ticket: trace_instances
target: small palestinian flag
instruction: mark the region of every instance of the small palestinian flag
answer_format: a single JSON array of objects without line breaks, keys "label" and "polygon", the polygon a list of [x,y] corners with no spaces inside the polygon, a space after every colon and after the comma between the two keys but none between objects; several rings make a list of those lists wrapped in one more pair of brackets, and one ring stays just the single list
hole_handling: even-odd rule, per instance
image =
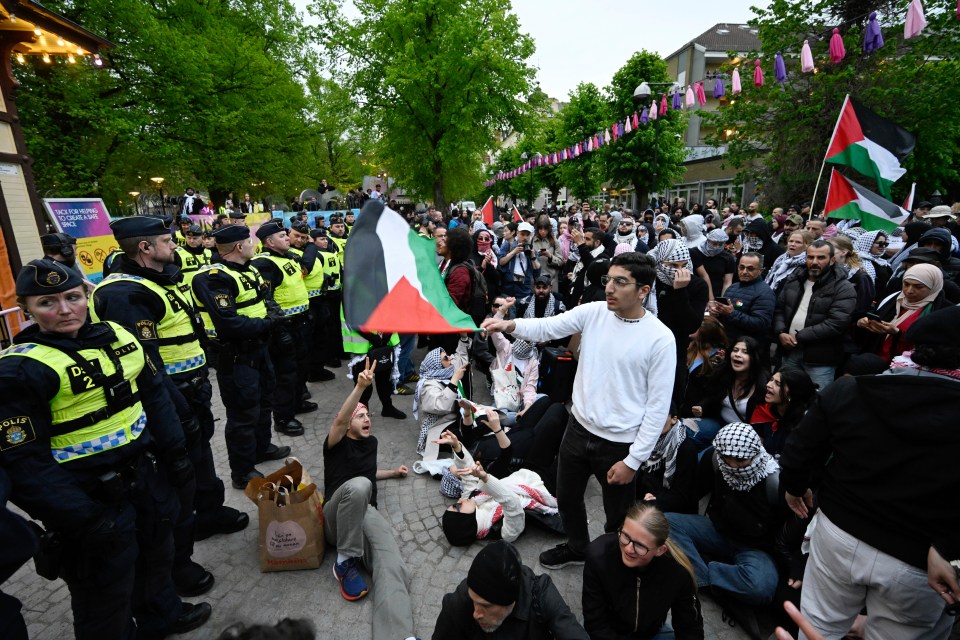
[{"label": "small palestinian flag", "polygon": [[834,169],[831,174],[824,215],[835,218],[860,220],[861,227],[868,231],[878,230],[892,232],[909,217],[909,212],[879,195],[852,181],[845,178]]},{"label": "small palestinian flag", "polygon": [[892,121],[878,115],[847,95],[825,156],[825,162],[848,166],[864,175],[875,179],[881,194],[886,198],[890,198],[890,186],[907,172],[901,165],[903,159],[913,151],[916,141],[915,137]]},{"label": "small palestinian flag", "polygon": [[369,332],[420,334],[458,333],[478,330],[470,316],[458,308],[450,296],[437,266],[434,240],[419,236],[398,213],[386,207],[380,201],[368,200],[351,232],[345,248],[343,305],[345,321],[349,327]]},{"label": "small palestinian flag", "polygon": [[482,220],[488,229],[492,229],[495,217],[495,211],[491,195],[481,209],[482,215]]},{"label": "small palestinian flag", "polygon": [[517,222],[521,222],[524,220],[523,219],[516,206],[517,205],[514,205],[512,210],[513,214],[512,221]]}]

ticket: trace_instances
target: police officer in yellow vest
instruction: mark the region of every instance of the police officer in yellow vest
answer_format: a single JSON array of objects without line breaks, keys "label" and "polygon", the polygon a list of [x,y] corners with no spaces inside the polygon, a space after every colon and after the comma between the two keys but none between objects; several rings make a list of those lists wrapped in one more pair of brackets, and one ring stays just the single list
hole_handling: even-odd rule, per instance
[{"label": "police officer in yellow vest", "polygon": [[[326,299],[329,314],[327,338],[327,365],[333,367],[341,367],[340,358],[350,359],[350,356],[345,353],[339,321],[342,303],[342,280],[343,252],[341,246],[336,243],[326,230],[320,229],[326,237],[326,245],[320,244],[320,250],[326,258],[325,269],[328,280],[328,287]],[[330,219],[335,220],[336,213]]]},{"label": "police officer in yellow vest", "polygon": [[71,594],[75,637],[79,640],[114,638],[160,638],[198,628],[210,617],[210,604],[184,604],[177,595],[170,575],[173,558],[172,529],[179,507],[172,485],[188,485],[194,478],[179,419],[159,378],[157,365],[145,353],[132,333],[114,323],[91,323],[87,316],[87,297],[78,274],[50,261],[34,260],[23,268],[15,281],[18,300],[35,323],[15,337],[13,346],[0,353],[0,463],[13,483],[11,501],[46,527],[36,565],[47,579],[64,578]]},{"label": "police officer in yellow vest", "polygon": [[[350,358],[348,364],[355,383],[360,373],[364,370],[367,359],[371,362],[376,362],[375,379],[377,394],[382,406],[381,415],[388,418],[405,419],[406,415],[395,407],[392,402],[394,383],[399,377],[399,373],[396,369],[396,348],[400,342],[398,334],[367,333],[352,329],[346,323],[341,306],[340,317],[344,348]],[[369,386],[363,390],[360,401],[369,407],[369,401],[373,390]]]},{"label": "police officer in yellow vest", "polygon": [[214,581],[213,576],[192,560],[193,542],[215,534],[236,532],[248,526],[249,516],[224,504],[224,485],[217,476],[210,444],[215,428],[211,406],[212,392],[205,355],[200,339],[203,329],[193,305],[192,292],[174,262],[176,253],[166,228],[167,219],[151,216],[122,217],[110,224],[114,236],[124,253],[119,259],[114,273],[103,280],[94,291],[91,318],[116,322],[135,334],[152,361],[163,364],[162,379],[182,421],[189,454],[196,472],[195,494],[181,495],[181,518],[175,530],[176,554],[173,575],[178,591],[182,596],[193,597],[210,589]]},{"label": "police officer in yellow vest", "polygon": [[309,320],[312,351],[309,356],[307,376],[307,381],[318,382],[333,380],[336,375],[323,367],[326,361],[325,332],[328,321],[328,310],[324,302],[327,287],[325,271],[325,256],[319,253],[319,247],[312,241],[310,229],[306,222],[298,220],[292,224],[289,234],[291,244],[290,252],[299,258],[309,301]]},{"label": "police officer in yellow vest", "polygon": [[192,288],[210,345],[208,352],[215,353],[219,390],[226,412],[225,436],[233,486],[242,490],[251,478],[263,476],[254,466],[259,462],[288,455],[291,447],[271,444],[270,413],[275,377],[267,346],[271,329],[282,316],[270,297],[268,288],[257,270],[249,264],[255,250],[249,228],[244,225],[227,225],[212,232],[222,262],[203,267],[193,279]]},{"label": "police officer in yellow vest", "polygon": [[184,277],[184,283],[189,287],[193,277],[200,268],[211,263],[213,252],[203,246],[203,229],[195,224],[190,226],[185,235],[186,245],[177,247],[174,257],[174,263],[180,270]]},{"label": "police officer in yellow vest", "polygon": [[271,333],[270,354],[276,373],[277,383],[273,398],[273,414],[276,429],[281,432],[294,429],[302,433],[303,425],[294,415],[316,411],[319,405],[307,399],[306,379],[311,355],[311,338],[308,318],[309,298],[298,258],[289,252],[290,240],[281,220],[271,220],[261,225],[255,233],[263,244],[264,252],[255,257],[251,263],[258,269],[271,291],[274,300],[280,308],[283,318]]},{"label": "police officer in yellow vest", "polygon": [[347,241],[347,232],[343,215],[338,213],[330,215],[330,222],[329,237],[339,256],[342,265],[343,262],[345,249]]}]

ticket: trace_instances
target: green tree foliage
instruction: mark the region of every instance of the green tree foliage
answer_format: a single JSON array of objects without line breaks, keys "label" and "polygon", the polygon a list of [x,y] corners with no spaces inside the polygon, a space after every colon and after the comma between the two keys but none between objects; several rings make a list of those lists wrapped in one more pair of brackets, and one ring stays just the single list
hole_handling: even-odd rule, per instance
[{"label": "green tree foliage", "polygon": [[358,0],[353,3],[359,16],[349,19],[341,9],[339,0],[317,0],[310,10],[320,17],[320,40],[337,66],[336,78],[351,90],[377,137],[377,153],[405,188],[418,196],[432,199],[437,206],[472,192],[483,179],[482,162],[484,154],[493,147],[495,130],[523,130],[531,115],[529,97],[534,70],[525,62],[535,52],[532,38],[520,32],[517,17],[511,13],[509,0]]},{"label": "green tree foliage", "polygon": [[[559,137],[562,141],[560,146],[568,146],[581,141],[595,134],[605,126],[609,120],[609,108],[600,90],[591,83],[580,83],[569,95],[569,102],[560,115]],[[582,154],[577,158],[560,163],[557,167],[557,172],[570,193],[577,198],[587,198],[596,194],[600,189],[604,176],[600,153],[595,152]]]},{"label": "green tree foliage", "polygon": [[[904,41],[903,26],[906,2],[866,2],[862,0],[774,0],[766,10],[754,9],[756,16],[750,23],[758,28],[762,49],[749,57],[763,59],[766,85],[756,89],[751,82],[753,63],[740,65],[745,93],[706,118],[719,131],[737,131],[729,140],[712,139],[713,144],[727,143],[727,160],[740,171],[740,179],[758,179],[769,202],[779,204],[810,199],[844,96],[850,94],[878,113],[895,121],[918,137],[916,151],[904,162],[909,172],[892,188],[895,201],[904,197],[912,181],[918,182],[918,194],[957,192],[960,182],[960,101],[956,100],[956,80],[960,75],[960,38],[955,17],[956,3],[948,0],[924,0],[929,27],[918,37]],[[861,45],[869,11],[877,10],[886,44],[877,52],[863,54]],[[829,38],[835,26],[840,29],[848,55],[837,65],[829,60]],[[801,73],[799,60],[800,48],[804,39],[810,41],[817,73]],[[783,85],[774,81],[772,61],[777,51],[783,51],[789,77]],[[816,199],[818,209],[825,200],[828,167]],[[858,175],[857,180],[872,188],[871,180]]]},{"label": "green tree foliage", "polygon": [[329,184],[337,186],[341,191],[360,187],[364,175],[375,172],[376,160],[363,152],[373,148],[374,143],[365,126],[358,108],[348,91],[336,81],[313,74],[308,81],[308,118],[312,134],[308,136],[313,148],[310,157],[315,164],[311,169],[314,183],[325,177]]},{"label": "green tree foliage", "polygon": [[[605,162],[607,176],[616,187],[632,185],[639,198],[650,192],[662,191],[682,176],[686,149],[682,136],[687,123],[687,114],[670,109],[667,114],[616,141],[602,149]],[[645,105],[634,102],[634,92],[641,82],[656,83],[671,82],[666,64],[657,54],[641,51],[636,53],[615,73],[608,91],[612,114],[611,121],[621,121]],[[656,99],[659,106],[661,91],[669,87],[652,85],[652,98],[645,103],[649,108],[651,99]]]},{"label": "green tree foliage", "polygon": [[16,69],[21,88],[18,103],[40,190],[66,196],[102,195],[108,203],[126,198],[127,190],[149,191],[149,176],[164,175],[166,190],[177,194],[188,184],[221,196],[228,190],[292,193],[314,182],[310,174],[310,129],[307,125],[308,102],[300,79],[313,64],[298,15],[288,0],[173,0],[158,4],[132,0],[55,0],[44,4],[117,44],[106,53],[107,67],[98,71],[88,64],[43,63],[36,59]]}]

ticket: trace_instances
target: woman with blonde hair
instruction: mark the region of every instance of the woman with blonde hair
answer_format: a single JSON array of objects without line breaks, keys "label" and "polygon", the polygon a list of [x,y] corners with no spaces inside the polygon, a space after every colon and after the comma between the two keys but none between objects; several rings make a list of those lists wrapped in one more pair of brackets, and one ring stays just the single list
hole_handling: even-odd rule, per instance
[{"label": "woman with blonde hair", "polygon": [[[670,527],[665,515],[653,505],[641,503],[631,507],[617,532],[604,534],[590,543],[587,549],[583,578],[582,602],[584,615],[584,627],[591,638],[629,638],[634,639],[703,638],[704,630],[694,571],[689,559],[669,537]],[[669,612],[672,623],[665,622]]]},{"label": "woman with blonde hair", "polygon": [[847,235],[839,234],[827,240],[834,248],[834,254],[836,258],[836,263],[842,271],[846,272],[846,277],[854,287],[857,294],[857,303],[855,307],[853,316],[855,321],[873,308],[874,299],[878,293],[872,278],[864,267],[864,261],[855,249],[854,243]]}]

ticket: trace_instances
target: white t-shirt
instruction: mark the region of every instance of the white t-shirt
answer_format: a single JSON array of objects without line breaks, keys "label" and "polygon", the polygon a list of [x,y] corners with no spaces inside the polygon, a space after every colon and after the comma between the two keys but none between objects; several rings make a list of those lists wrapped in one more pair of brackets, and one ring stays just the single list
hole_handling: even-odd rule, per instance
[{"label": "white t-shirt", "polygon": [[676,370],[676,345],[672,332],[650,312],[635,320],[625,320],[608,310],[604,301],[581,305],[554,317],[538,319],[517,319],[514,336],[535,342],[545,342],[582,332],[579,361],[573,388],[572,413],[588,432],[612,442],[631,443],[630,451],[624,462],[634,471],[648,458],[661,432],[669,411]]},{"label": "white t-shirt", "polygon": [[788,331],[789,335],[794,335],[805,327],[809,306],[812,295],[814,282],[808,279],[804,281],[804,291],[795,314],[791,321]]}]

